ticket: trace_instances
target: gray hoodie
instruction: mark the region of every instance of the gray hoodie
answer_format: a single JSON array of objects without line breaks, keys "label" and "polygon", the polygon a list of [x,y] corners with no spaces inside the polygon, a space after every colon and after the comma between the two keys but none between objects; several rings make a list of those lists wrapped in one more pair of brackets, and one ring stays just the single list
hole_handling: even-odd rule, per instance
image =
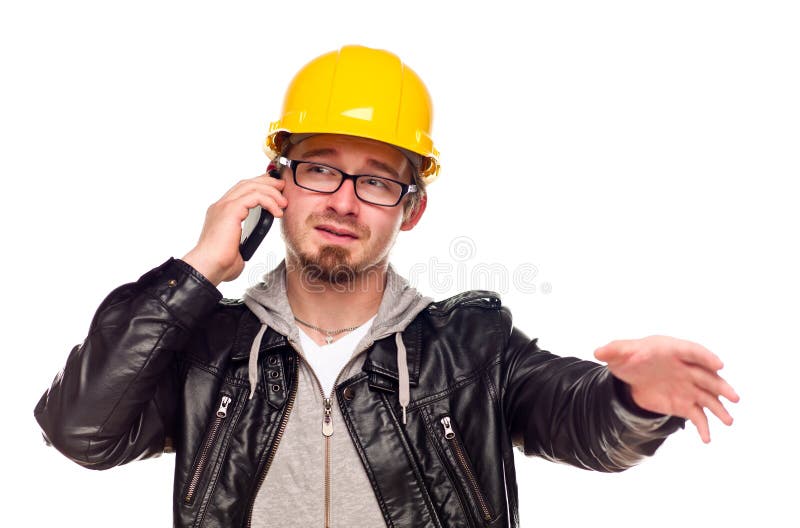
[{"label": "gray hoodie", "polygon": [[[297,394],[287,425],[268,473],[257,495],[252,514],[252,526],[325,526],[325,476],[327,455],[330,469],[330,526],[384,526],[385,522],[364,468],[343,421],[335,395],[323,395],[319,382],[306,361],[300,361]],[[402,336],[402,332],[418,314],[433,301],[414,288],[389,264],[383,297],[373,324],[354,350],[352,356],[339,375],[337,383],[360,372],[368,349],[375,341],[394,334],[397,345],[400,402],[404,413],[409,401],[408,370]],[[277,267],[265,275],[263,282],[248,289],[243,296],[244,302],[262,323],[251,347],[249,369],[251,396],[258,380],[258,353],[264,332],[268,326],[285,336],[293,348],[304,358],[297,326],[286,295],[286,264],[283,260]],[[322,432],[325,398],[332,398],[331,411],[333,434],[326,439]]]}]

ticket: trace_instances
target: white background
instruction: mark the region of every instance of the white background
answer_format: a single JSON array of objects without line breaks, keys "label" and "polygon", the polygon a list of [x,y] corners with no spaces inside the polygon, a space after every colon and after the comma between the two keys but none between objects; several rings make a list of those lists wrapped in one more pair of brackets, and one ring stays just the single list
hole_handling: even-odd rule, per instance
[{"label": "white background", "polygon": [[[172,456],[100,472],[82,469],[43,444],[32,411],[74,345],[83,341],[96,306],[116,286],[134,280],[171,256],[181,258],[197,241],[207,207],[239,180],[262,174],[266,162],[260,146],[292,75],[306,60],[350,42],[393,50],[424,78],[435,101],[435,141],[442,154],[442,177],[430,187],[429,207],[417,229],[400,235],[393,256],[399,272],[450,265],[449,285],[425,272],[414,283],[438,300],[472,287],[499,291],[521,329],[553,353],[591,358],[593,350],[613,339],[665,334],[700,342],[725,360],[723,374],[741,394],[732,428],[713,422],[711,445],[703,445],[691,424],[667,440],[655,457],[620,475],[595,474],[520,456],[517,461],[522,526],[796,526],[798,317],[798,180],[800,133],[800,20],[795,2],[687,1],[534,2],[495,2],[258,2],[8,2],[0,10],[3,279],[3,464],[5,525],[170,526]],[[280,236],[272,233],[238,281],[219,287],[226,297],[236,297],[282,257]],[[535,266],[534,291],[512,282],[514,272]],[[488,264],[509,282],[482,283],[475,269]]]}]

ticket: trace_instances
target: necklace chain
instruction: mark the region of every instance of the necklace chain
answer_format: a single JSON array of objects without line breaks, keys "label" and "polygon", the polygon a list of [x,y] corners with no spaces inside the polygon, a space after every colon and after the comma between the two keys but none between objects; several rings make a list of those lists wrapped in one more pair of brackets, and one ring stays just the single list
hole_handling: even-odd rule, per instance
[{"label": "necklace chain", "polygon": [[336,330],[328,330],[320,328],[302,320],[294,315],[294,319],[298,322],[306,326],[326,335],[325,339],[327,344],[331,344],[333,341],[333,336],[339,334],[343,332],[350,331],[357,329],[361,324],[354,326],[340,329]]}]

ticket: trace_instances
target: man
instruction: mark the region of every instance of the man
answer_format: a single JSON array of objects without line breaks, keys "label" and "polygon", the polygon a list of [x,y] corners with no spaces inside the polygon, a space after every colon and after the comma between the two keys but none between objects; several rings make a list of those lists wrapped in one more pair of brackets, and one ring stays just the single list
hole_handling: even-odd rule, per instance
[{"label": "man", "polygon": [[[98,309],[86,340],[72,349],[66,365],[34,410],[47,440],[78,464],[99,470],[169,451],[175,451],[174,518],[175,526],[517,526],[518,503],[512,449],[589,469],[621,472],[651,453],[689,418],[708,442],[707,408],[728,425],[733,421],[718,398],[739,399],[718,373],[721,361],[700,345],[663,336],[611,342],[594,354],[608,365],[551,355],[513,326],[510,312],[491,291],[469,291],[439,302],[418,293],[389,263],[389,252],[399,231],[414,229],[426,208],[426,186],[439,174],[438,154],[430,138],[431,106],[426,88],[414,72],[388,52],[349,45],[312,61],[299,72],[288,89],[281,119],[272,125],[267,145],[274,164],[268,174],[240,182],[209,208],[199,242],[183,259],[172,259],[110,293]],[[215,286],[240,276],[244,266],[239,250],[242,220],[258,205],[280,218],[287,258],[238,300],[225,300]]]}]

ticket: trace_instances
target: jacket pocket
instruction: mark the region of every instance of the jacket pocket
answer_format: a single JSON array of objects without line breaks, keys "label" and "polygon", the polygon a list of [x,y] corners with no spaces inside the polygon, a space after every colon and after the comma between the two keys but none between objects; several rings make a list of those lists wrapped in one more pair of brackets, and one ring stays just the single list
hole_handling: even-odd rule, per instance
[{"label": "jacket pocket", "polygon": [[443,415],[434,424],[438,429],[440,435],[444,443],[450,451],[455,462],[457,472],[466,486],[474,504],[478,506],[479,514],[483,521],[488,523],[492,521],[494,517],[492,510],[489,503],[481,489],[476,475],[465,450],[454,421],[450,415]]},{"label": "jacket pocket", "polygon": [[189,505],[193,503],[197,488],[207,466],[212,453],[225,423],[229,416],[228,409],[233,400],[231,396],[223,394],[219,399],[216,412],[207,430],[206,434],[191,470],[189,473],[189,479],[183,493],[183,500],[184,504]]}]

